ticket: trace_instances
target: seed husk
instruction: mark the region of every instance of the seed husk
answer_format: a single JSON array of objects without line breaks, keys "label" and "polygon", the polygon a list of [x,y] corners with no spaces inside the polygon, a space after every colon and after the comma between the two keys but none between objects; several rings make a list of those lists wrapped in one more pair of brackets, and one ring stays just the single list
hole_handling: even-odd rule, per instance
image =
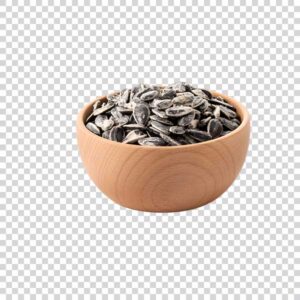
[{"label": "seed husk", "polygon": [[220,116],[220,111],[221,113],[220,106],[216,106],[213,112],[213,114],[215,118],[219,118]]},{"label": "seed husk", "polygon": [[106,104],[99,108],[95,110],[94,109],[93,115],[96,116],[97,116],[106,112],[112,109],[115,105],[114,103],[108,102]]},{"label": "seed husk", "polygon": [[156,115],[162,118],[167,118],[167,116],[165,112],[165,111],[160,110],[156,109],[152,109],[152,112]]},{"label": "seed husk", "polygon": [[154,100],[153,103],[153,107],[154,107],[160,110],[164,110],[172,106],[172,100],[168,99],[166,100]]},{"label": "seed husk", "polygon": [[128,123],[130,118],[130,117],[126,115],[122,115],[122,116],[118,118],[115,120],[116,124],[119,124],[117,125],[122,126]]},{"label": "seed husk", "polygon": [[171,126],[169,129],[170,132],[177,135],[181,135],[185,133],[185,131],[184,127],[180,126]]},{"label": "seed husk", "polygon": [[241,121],[239,119],[235,118],[230,121],[237,123],[236,124],[240,125]]},{"label": "seed husk", "polygon": [[166,111],[166,115],[172,117],[181,117],[186,115],[192,112],[194,110],[190,107],[184,106],[179,106],[175,107],[172,107],[167,109]]},{"label": "seed husk", "polygon": [[207,141],[211,139],[211,137],[207,132],[198,130],[196,129],[188,129],[187,131],[192,138],[198,141]]},{"label": "seed husk", "polygon": [[223,131],[220,136],[224,136],[232,132],[230,131]]},{"label": "seed husk", "polygon": [[133,130],[137,129],[140,130],[146,130],[146,127],[144,125],[136,124],[127,124],[123,126],[124,129]]},{"label": "seed husk", "polygon": [[212,138],[215,138],[221,135],[223,131],[223,126],[221,122],[217,119],[211,119],[209,123],[208,122],[207,130],[209,134]]},{"label": "seed husk", "polygon": [[151,115],[150,118],[151,120],[159,122],[166,125],[173,126],[174,124],[173,122],[166,118],[162,118],[157,115]]},{"label": "seed husk", "polygon": [[187,126],[194,120],[195,116],[195,112],[193,109],[193,111],[185,116],[181,117],[178,121],[178,125],[181,126]]},{"label": "seed husk", "polygon": [[219,119],[221,122],[223,126],[232,131],[236,129],[236,128],[240,125],[230,120],[228,120],[224,118],[220,117]]},{"label": "seed husk", "polygon": [[199,128],[206,127],[204,126],[208,125],[209,121],[212,119],[210,115],[209,117],[207,117],[203,119],[200,120],[198,126]]},{"label": "seed husk", "polygon": [[166,143],[162,138],[158,137],[146,137],[148,138],[139,139],[138,142],[140,145],[145,146],[164,146]]},{"label": "seed husk", "polygon": [[93,104],[93,110],[95,110],[101,107],[102,101],[98,100]]},{"label": "seed husk", "polygon": [[90,122],[86,124],[86,128],[92,132],[98,135],[100,135],[101,132],[100,129],[93,123]]},{"label": "seed husk", "polygon": [[140,97],[141,100],[144,101],[150,101],[158,97],[159,96],[159,92],[155,90],[154,91],[150,91],[142,94]]},{"label": "seed husk", "polygon": [[160,135],[161,138],[168,144],[172,146],[177,146],[182,144],[180,142],[165,134],[161,132]]},{"label": "seed husk", "polygon": [[151,126],[157,130],[166,134],[170,134],[169,133],[170,126],[168,126],[156,121],[151,121]]},{"label": "seed husk", "polygon": [[160,95],[160,99],[173,99],[176,95],[176,94],[175,90],[171,89],[166,89],[168,90],[163,90]]},{"label": "seed husk", "polygon": [[118,126],[116,126],[112,128],[109,133],[109,138],[110,140],[118,142],[122,142],[124,138],[125,132],[123,128]]},{"label": "seed husk", "polygon": [[195,89],[191,91],[193,92],[192,93],[196,96],[198,96],[204,99],[209,99],[208,95],[201,89]]},{"label": "seed husk", "polygon": [[[191,93],[191,96],[181,95],[174,98],[173,97],[172,103],[175,105],[192,105],[194,96]],[[185,93],[184,93],[182,94],[187,94]],[[189,92],[188,94],[190,94]]]},{"label": "seed husk", "polygon": [[230,119],[236,118],[237,115],[236,112],[222,105],[221,105],[217,107],[221,108],[220,109],[221,115],[222,115],[227,118]]},{"label": "seed husk", "polygon": [[102,133],[102,137],[106,139],[109,139],[109,135],[110,131],[111,130],[106,131]]},{"label": "seed husk", "polygon": [[136,99],[137,98],[140,98],[142,95],[143,94],[151,90],[151,88],[149,87],[147,88],[145,88],[135,94]]},{"label": "seed husk", "polygon": [[129,101],[131,90],[129,89],[125,89],[125,91],[124,89],[120,95],[119,101],[119,105],[127,103]]},{"label": "seed husk", "polygon": [[181,82],[177,82],[173,84],[172,87],[175,91],[177,93],[181,93],[186,92],[186,88],[185,83]]},{"label": "seed husk", "polygon": [[215,98],[210,98],[212,99],[207,100],[212,104],[222,105],[229,108],[233,110],[235,110],[235,108],[231,105],[228,103]]},{"label": "seed husk", "polygon": [[101,131],[106,131],[112,128],[114,124],[114,122],[111,118],[109,119],[108,120],[107,116],[103,115],[98,115],[95,120],[95,124],[100,128],[103,130]]},{"label": "seed husk", "polygon": [[123,141],[123,143],[128,144],[133,144],[137,142],[138,142],[138,140],[142,139],[148,136],[146,135],[148,134],[146,134],[139,130],[132,130],[134,131],[130,131],[126,136]]},{"label": "seed husk", "polygon": [[141,103],[142,104],[137,104],[134,108],[133,112],[133,116],[137,124],[142,125],[146,125],[147,121],[148,122],[150,115],[150,110],[148,105]]},{"label": "seed husk", "polygon": [[192,129],[196,129],[198,127],[199,121],[198,119],[193,119],[195,120],[192,120],[190,124],[189,123],[188,128]]},{"label": "seed husk", "polygon": [[107,98],[108,102],[118,102],[120,96],[120,92],[118,91],[114,91],[110,93],[107,95]]}]

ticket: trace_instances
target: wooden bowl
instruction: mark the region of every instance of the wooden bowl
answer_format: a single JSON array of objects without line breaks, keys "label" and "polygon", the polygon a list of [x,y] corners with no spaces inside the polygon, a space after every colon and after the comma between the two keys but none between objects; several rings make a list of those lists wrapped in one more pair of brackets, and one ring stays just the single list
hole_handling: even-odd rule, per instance
[{"label": "wooden bowl", "polygon": [[[93,101],[80,111],[77,121],[77,137],[80,154],[85,167],[90,177],[99,189],[110,198],[121,205],[132,209],[153,212],[170,212],[186,210],[198,207],[211,202],[227,190],[239,173],[244,162],[249,144],[250,122],[250,117],[245,107],[234,99],[216,92],[212,91],[213,96],[221,96],[237,109],[242,121],[241,125],[235,130],[225,136],[209,141],[191,145],[158,147],[149,147],[119,143],[108,140],[91,133],[85,126],[84,122],[92,110]],[[105,95],[101,99],[106,100]]]}]

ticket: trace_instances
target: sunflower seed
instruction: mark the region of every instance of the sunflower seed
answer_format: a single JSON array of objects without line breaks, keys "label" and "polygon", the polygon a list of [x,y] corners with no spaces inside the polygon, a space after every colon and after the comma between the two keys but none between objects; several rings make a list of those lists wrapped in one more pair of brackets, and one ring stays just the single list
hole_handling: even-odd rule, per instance
[{"label": "sunflower seed", "polygon": [[118,106],[117,109],[121,114],[131,114],[133,111],[133,109],[130,109],[122,106]]},{"label": "sunflower seed", "polygon": [[121,93],[119,101],[119,105],[121,105],[127,103],[129,100],[130,95],[131,91],[130,89],[126,90],[125,90]]},{"label": "sunflower seed", "polygon": [[195,115],[194,119],[200,120],[201,118],[201,112],[197,110],[194,109]]},{"label": "sunflower seed", "polygon": [[187,144],[194,144],[199,142],[193,138],[189,135],[188,134],[184,136],[186,143]]},{"label": "sunflower seed", "polygon": [[100,133],[101,133],[99,128],[93,123],[90,122],[86,124],[86,128],[92,132],[98,135],[100,135]]},{"label": "sunflower seed", "polygon": [[126,136],[123,141],[123,143],[128,144],[133,144],[135,143],[140,139],[147,137],[148,136],[144,133],[138,130],[132,130],[134,131],[130,131]]},{"label": "sunflower seed", "polygon": [[150,116],[150,111],[148,105],[141,103],[142,104],[137,104],[134,108],[133,112],[133,116],[137,124],[141,125],[145,125],[148,121]]},{"label": "sunflower seed", "polygon": [[158,137],[149,137],[147,138],[139,139],[138,142],[140,145],[145,146],[164,146],[166,144],[164,140],[162,138]]},{"label": "sunflower seed", "polygon": [[199,122],[198,127],[201,128],[206,126],[212,118],[210,117],[206,117],[208,118],[201,119]]},{"label": "sunflower seed", "polygon": [[133,130],[137,129],[142,130],[148,129],[143,125],[135,124],[127,124],[123,126],[124,129]]},{"label": "sunflower seed", "polygon": [[181,126],[187,126],[194,120],[195,116],[195,112],[193,109],[193,111],[185,116],[184,116],[178,120],[178,125]]},{"label": "sunflower seed", "polygon": [[123,128],[121,127],[116,126],[112,128],[109,133],[109,139],[113,141],[120,142],[122,142],[124,138],[125,133]]},{"label": "sunflower seed", "polygon": [[[196,108],[200,106],[204,106],[206,105],[205,102],[206,100],[204,98],[197,96],[196,95],[193,99],[192,103],[192,107],[195,108]],[[208,105],[208,102],[207,103]]]},{"label": "sunflower seed", "polygon": [[232,131],[236,129],[239,125],[238,124],[234,122],[221,117],[219,119],[221,122],[223,126]]},{"label": "sunflower seed", "polygon": [[171,87],[174,89],[176,93],[181,93],[186,92],[186,88],[185,84],[181,82],[176,82],[178,83],[174,83]]},{"label": "sunflower seed", "polygon": [[206,99],[202,99],[204,100],[199,104],[201,105],[198,105],[198,109],[202,112],[207,112],[205,111],[209,110],[209,103]]},{"label": "sunflower seed", "polygon": [[160,135],[161,138],[168,144],[172,146],[177,146],[182,144],[178,141],[165,134],[161,132]]},{"label": "sunflower seed", "polygon": [[233,110],[235,110],[235,108],[231,105],[228,103],[215,98],[210,98],[212,99],[207,100],[212,104],[222,105],[229,108]]},{"label": "sunflower seed", "polygon": [[169,129],[170,132],[175,134],[180,135],[185,133],[185,131],[184,127],[180,126],[171,126]]},{"label": "sunflower seed", "polygon": [[198,119],[193,119],[195,120],[192,120],[188,126],[188,128],[192,129],[196,129],[198,127],[199,121]]},{"label": "sunflower seed", "polygon": [[223,131],[220,136],[224,136],[232,132],[230,131]]},{"label": "sunflower seed", "polygon": [[174,98],[173,97],[172,103],[175,105],[192,105],[193,101],[193,94],[192,96],[188,96],[182,95],[183,96],[178,96]]},{"label": "sunflower seed", "polygon": [[109,139],[109,135],[110,131],[111,130],[106,131],[102,133],[102,137],[106,139]]},{"label": "sunflower seed", "polygon": [[95,110],[101,107],[102,101],[101,100],[97,100],[93,105],[93,110]]},{"label": "sunflower seed", "polygon": [[176,93],[176,97],[174,98],[183,96],[189,98],[194,98],[194,94],[190,92],[184,92],[180,93]]},{"label": "sunflower seed", "polygon": [[170,125],[170,126],[174,125],[173,122],[166,118],[162,118],[157,115],[151,115],[150,118],[151,120],[159,122],[166,125]]},{"label": "sunflower seed", "polygon": [[149,86],[148,88],[143,89],[135,94],[136,99],[137,98],[140,98],[142,94],[143,94],[151,90]]},{"label": "sunflower seed", "polygon": [[192,112],[194,110],[190,107],[183,106],[180,106],[176,107],[172,107],[167,109],[166,111],[166,115],[172,117],[181,117],[188,114]]},{"label": "sunflower seed", "polygon": [[202,92],[206,94],[206,95],[210,100],[212,97],[212,93],[211,95],[210,91],[203,89],[202,88]]},{"label": "sunflower seed", "polygon": [[108,119],[109,118],[105,115],[98,115],[95,119],[95,121],[94,121],[97,127],[101,128],[101,130],[104,122],[104,121]]},{"label": "sunflower seed", "polygon": [[193,92],[192,93],[196,96],[198,96],[204,99],[210,99],[210,97],[201,89],[195,89],[191,91]]},{"label": "sunflower seed", "polygon": [[212,117],[213,115],[214,114],[210,111],[205,111],[203,114],[204,117]]},{"label": "sunflower seed", "polygon": [[110,129],[114,126],[114,122],[111,118],[106,120],[105,120],[102,125],[101,128],[103,131],[106,131]]},{"label": "sunflower seed", "polygon": [[211,137],[207,132],[194,129],[188,129],[187,132],[192,138],[198,141],[206,141],[211,139]]},{"label": "sunflower seed", "polygon": [[92,112],[86,119],[86,123],[90,122],[93,118],[94,120],[94,113]]},{"label": "sunflower seed", "polygon": [[142,94],[140,97],[141,100],[144,101],[150,101],[158,97],[159,96],[159,92],[155,90],[154,91],[150,91]]},{"label": "sunflower seed", "polygon": [[118,102],[118,101],[120,97],[120,92],[116,91],[113,92],[107,95],[107,100],[110,102]]},{"label": "sunflower seed", "polygon": [[169,133],[170,126],[165,125],[160,123],[156,121],[151,121],[151,126],[157,130],[166,134],[170,134]]},{"label": "sunflower seed", "polygon": [[128,123],[130,118],[129,116],[124,115],[124,116],[122,115],[121,117],[116,119],[116,123],[120,126],[122,126]]},{"label": "sunflower seed", "polygon": [[230,121],[237,123],[236,124],[240,125],[240,123],[241,123],[239,119],[235,118]]},{"label": "sunflower seed", "polygon": [[160,99],[171,99],[175,97],[176,95],[176,94],[175,90],[171,89],[166,89],[168,90],[163,90],[160,95]]},{"label": "sunflower seed", "polygon": [[220,106],[216,106],[213,112],[213,114],[215,118],[219,118],[220,116]]},{"label": "sunflower seed", "polygon": [[162,118],[167,118],[167,116],[165,112],[165,111],[160,110],[156,109],[152,109],[152,112],[156,115]]},{"label": "sunflower seed", "polygon": [[236,117],[237,116],[236,112],[222,105],[218,106],[216,106],[220,108],[221,114],[225,117],[229,119],[232,119]]},{"label": "sunflower seed", "polygon": [[107,103],[101,107],[95,110],[94,109],[93,115],[96,116],[97,116],[110,110],[116,105],[113,103],[107,102],[109,103]]},{"label": "sunflower seed", "polygon": [[172,100],[154,100],[153,103],[153,107],[156,107],[157,109],[164,110],[172,106]]},{"label": "sunflower seed", "polygon": [[215,138],[221,135],[223,131],[223,126],[221,122],[217,119],[211,119],[209,123],[208,122],[207,130],[209,134],[212,138]]},{"label": "sunflower seed", "polygon": [[147,129],[147,132],[151,133],[153,137],[154,136],[160,135],[161,131],[160,131],[155,128],[151,126],[150,125]]}]

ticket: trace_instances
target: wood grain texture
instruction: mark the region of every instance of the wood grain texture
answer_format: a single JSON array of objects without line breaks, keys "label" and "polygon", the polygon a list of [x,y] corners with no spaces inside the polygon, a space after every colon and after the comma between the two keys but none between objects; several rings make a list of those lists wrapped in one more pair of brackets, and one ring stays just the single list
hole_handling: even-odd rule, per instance
[{"label": "wood grain texture", "polygon": [[233,132],[223,137],[210,141],[193,145],[162,147],[146,147],[113,142],[95,135],[85,128],[84,121],[92,109],[93,102],[84,107],[79,113],[77,121],[77,136],[79,151],[84,165],[90,177],[99,189],[114,201],[126,207],[138,210],[156,212],[168,212],[186,210],[201,206],[214,200],[227,190],[239,173],[245,159],[249,143],[250,125],[249,115],[245,107],[235,100],[229,97],[212,91],[215,96],[220,95],[236,108],[242,119],[242,124]]}]

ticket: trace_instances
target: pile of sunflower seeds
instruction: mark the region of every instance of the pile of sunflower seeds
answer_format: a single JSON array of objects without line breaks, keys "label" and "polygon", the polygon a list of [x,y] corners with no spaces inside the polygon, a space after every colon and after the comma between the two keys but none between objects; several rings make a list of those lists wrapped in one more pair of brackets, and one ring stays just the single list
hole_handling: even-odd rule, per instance
[{"label": "pile of sunflower seeds", "polygon": [[235,108],[220,97],[213,97],[209,91],[195,87],[185,83],[180,82],[172,85],[151,85],[143,84],[135,86],[131,89],[125,89],[121,91],[108,94],[106,101],[98,100],[94,103],[92,112],[88,117],[86,121],[86,127],[95,134],[107,139],[118,142],[128,144],[135,144],[145,146],[174,146],[192,144],[206,141],[223,136],[236,129],[241,123],[240,117],[238,116]]}]

